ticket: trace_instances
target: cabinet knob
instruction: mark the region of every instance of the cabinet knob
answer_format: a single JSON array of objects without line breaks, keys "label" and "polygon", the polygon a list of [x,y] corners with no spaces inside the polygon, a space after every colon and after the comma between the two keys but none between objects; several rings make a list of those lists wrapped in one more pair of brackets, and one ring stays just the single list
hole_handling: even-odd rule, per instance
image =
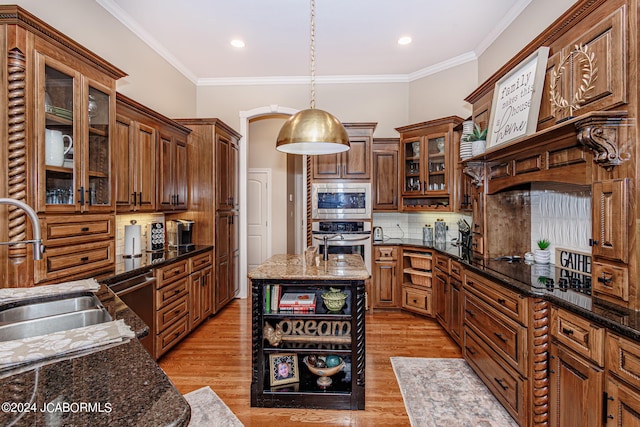
[{"label": "cabinet knob", "polygon": [[594,239],[589,239],[589,246],[597,246],[599,243],[599,241]]}]

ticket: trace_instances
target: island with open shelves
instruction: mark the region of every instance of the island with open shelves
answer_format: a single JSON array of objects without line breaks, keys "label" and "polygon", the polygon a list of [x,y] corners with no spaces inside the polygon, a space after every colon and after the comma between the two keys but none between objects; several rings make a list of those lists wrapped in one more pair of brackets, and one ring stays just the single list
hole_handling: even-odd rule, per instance
[{"label": "island with open shelves", "polygon": [[[307,264],[304,255],[274,255],[249,274],[252,288],[252,316],[253,340],[251,407],[284,407],[363,410],[365,398],[365,282],[370,276],[360,255],[330,255],[326,262],[317,257]],[[337,298],[346,298],[341,309],[331,310],[321,296],[328,293]],[[294,298],[294,303],[284,304],[283,296]]]}]

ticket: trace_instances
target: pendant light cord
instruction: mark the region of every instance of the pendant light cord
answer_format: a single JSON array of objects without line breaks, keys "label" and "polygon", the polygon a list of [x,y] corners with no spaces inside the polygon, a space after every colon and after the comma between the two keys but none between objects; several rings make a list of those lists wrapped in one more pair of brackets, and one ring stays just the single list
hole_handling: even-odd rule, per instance
[{"label": "pendant light cord", "polygon": [[311,0],[310,30],[310,65],[311,85],[310,108],[313,109],[315,108],[315,0]]}]

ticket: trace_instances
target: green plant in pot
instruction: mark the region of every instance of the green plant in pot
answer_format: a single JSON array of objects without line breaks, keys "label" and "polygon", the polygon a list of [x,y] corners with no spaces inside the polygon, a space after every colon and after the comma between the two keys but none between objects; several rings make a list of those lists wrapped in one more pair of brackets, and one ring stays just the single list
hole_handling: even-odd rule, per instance
[{"label": "green plant in pot", "polygon": [[538,240],[537,243],[538,249],[535,250],[534,253],[535,262],[541,264],[550,264],[550,253],[549,248],[551,244],[549,240],[544,238]]},{"label": "green plant in pot", "polygon": [[488,129],[482,129],[479,124],[475,123],[472,133],[465,135],[462,139],[463,141],[472,142],[472,156],[476,156],[481,154],[485,152],[486,146],[486,141],[487,133]]}]

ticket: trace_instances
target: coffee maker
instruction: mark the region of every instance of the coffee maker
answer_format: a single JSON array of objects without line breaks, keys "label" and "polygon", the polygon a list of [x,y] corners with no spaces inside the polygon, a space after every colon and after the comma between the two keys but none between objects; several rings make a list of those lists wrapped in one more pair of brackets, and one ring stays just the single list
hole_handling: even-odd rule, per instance
[{"label": "coffee maker", "polygon": [[178,220],[169,220],[167,223],[167,239],[170,248],[182,250],[188,250],[194,248],[192,232],[194,227],[194,221],[177,219]]}]

